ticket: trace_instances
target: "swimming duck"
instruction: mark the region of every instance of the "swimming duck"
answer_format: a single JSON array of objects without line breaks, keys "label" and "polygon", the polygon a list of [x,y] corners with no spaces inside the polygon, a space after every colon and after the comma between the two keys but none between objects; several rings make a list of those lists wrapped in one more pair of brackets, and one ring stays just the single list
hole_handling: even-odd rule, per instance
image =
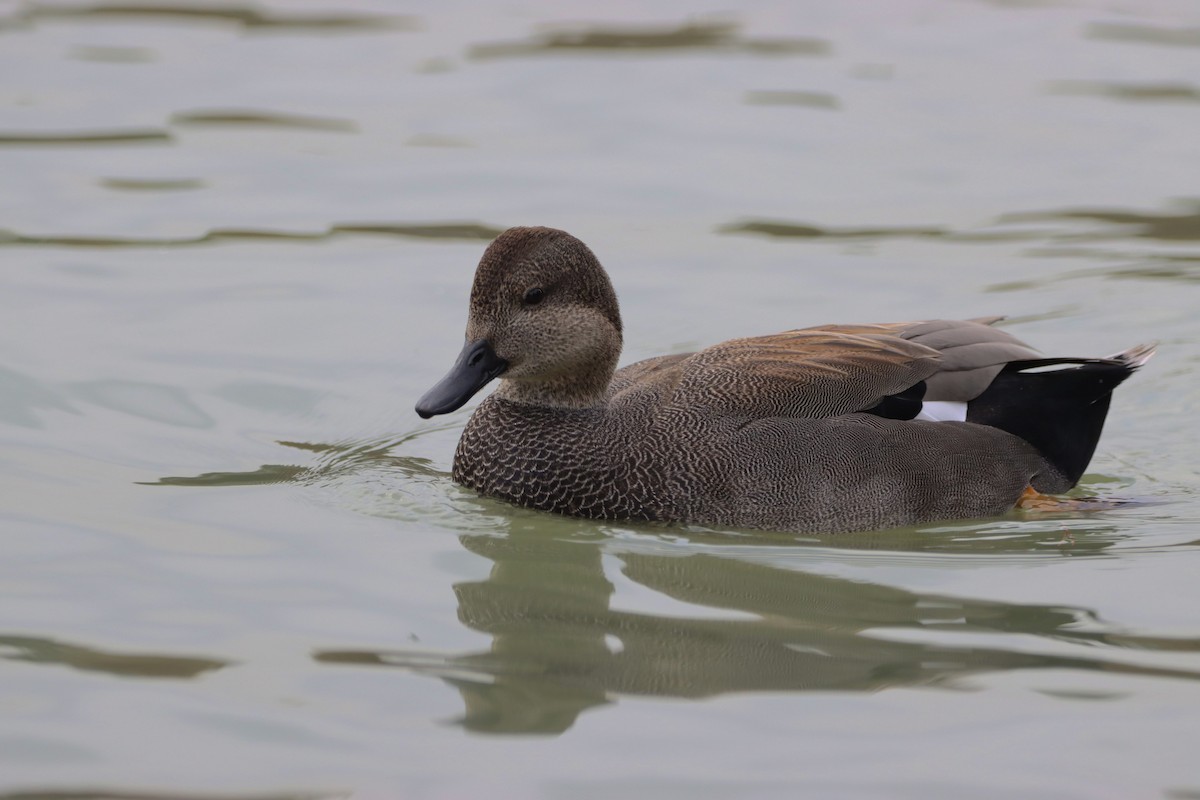
[{"label": "swimming duck", "polygon": [[496,377],[500,385],[470,416],[454,456],[452,478],[467,488],[523,506],[580,517],[823,533],[896,527],[937,520],[990,516],[1007,512],[1028,492],[1061,493],[1075,486],[1090,461],[1103,427],[1113,389],[1150,358],[1154,346],[1138,346],[1106,358],[1047,358],[991,323],[1001,319],[820,326],[724,342],[694,353],[665,355],[616,369],[623,341],[617,297],[603,267],[586,244],[562,230],[522,226],[503,232],[483,253],[471,289],[465,345],[451,371],[419,400],[415,411],[424,418],[455,411]]}]

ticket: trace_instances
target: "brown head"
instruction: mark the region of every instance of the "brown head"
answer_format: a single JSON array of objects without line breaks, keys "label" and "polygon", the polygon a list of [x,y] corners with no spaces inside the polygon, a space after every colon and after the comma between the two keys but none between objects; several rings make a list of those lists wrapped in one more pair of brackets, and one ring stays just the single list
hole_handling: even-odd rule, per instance
[{"label": "brown head", "polygon": [[423,418],[456,410],[493,378],[502,377],[498,395],[517,402],[556,407],[582,408],[600,404],[622,349],[621,323],[616,296],[608,277],[593,253],[579,240],[564,231],[540,227],[518,227],[507,230],[490,244],[478,265],[471,293],[465,346],[451,372],[418,402],[416,410]]}]

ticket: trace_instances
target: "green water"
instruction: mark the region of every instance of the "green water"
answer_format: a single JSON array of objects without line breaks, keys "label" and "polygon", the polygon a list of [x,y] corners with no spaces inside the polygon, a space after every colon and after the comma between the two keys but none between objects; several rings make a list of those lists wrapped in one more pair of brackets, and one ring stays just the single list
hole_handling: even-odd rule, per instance
[{"label": "green water", "polygon": [[[1063,798],[1200,797],[1200,478],[1193,421],[1200,409],[1200,13],[1192,3],[858,2],[643,3],[279,2],[252,6],[0,3],[0,798],[818,797]],[[473,266],[494,233],[516,223],[564,227],[591,245],[613,276],[626,320],[626,361],[804,325],[1009,314],[1011,330],[1051,354],[1101,355],[1156,339],[1161,353],[1119,391],[1084,491],[1133,503],[1116,510],[971,521],[834,538],[588,523],[517,510],[456,488],[447,471],[467,410],[425,423],[411,409],[459,351]]]}]

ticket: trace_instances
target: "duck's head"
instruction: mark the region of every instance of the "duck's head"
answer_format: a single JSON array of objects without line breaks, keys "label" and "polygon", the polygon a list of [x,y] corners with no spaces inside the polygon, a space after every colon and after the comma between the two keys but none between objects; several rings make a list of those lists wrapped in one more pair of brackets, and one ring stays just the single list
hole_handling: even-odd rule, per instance
[{"label": "duck's head", "polygon": [[538,405],[581,408],[600,403],[622,349],[622,328],[616,295],[602,266],[585,244],[562,230],[539,227],[514,227],[504,232],[489,245],[478,266],[471,292],[465,345],[451,371],[419,400],[415,411],[424,418],[457,410],[493,378],[502,377],[499,393],[507,399]]}]

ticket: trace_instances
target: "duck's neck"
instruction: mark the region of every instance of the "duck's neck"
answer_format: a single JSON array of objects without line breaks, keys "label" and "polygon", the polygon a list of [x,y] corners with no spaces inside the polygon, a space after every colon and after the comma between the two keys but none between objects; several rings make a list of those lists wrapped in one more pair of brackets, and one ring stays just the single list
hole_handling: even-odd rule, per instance
[{"label": "duck's neck", "polygon": [[533,381],[527,380],[502,379],[494,395],[508,401],[534,406],[577,409],[603,406],[615,365],[608,364],[595,369],[554,378]]}]

